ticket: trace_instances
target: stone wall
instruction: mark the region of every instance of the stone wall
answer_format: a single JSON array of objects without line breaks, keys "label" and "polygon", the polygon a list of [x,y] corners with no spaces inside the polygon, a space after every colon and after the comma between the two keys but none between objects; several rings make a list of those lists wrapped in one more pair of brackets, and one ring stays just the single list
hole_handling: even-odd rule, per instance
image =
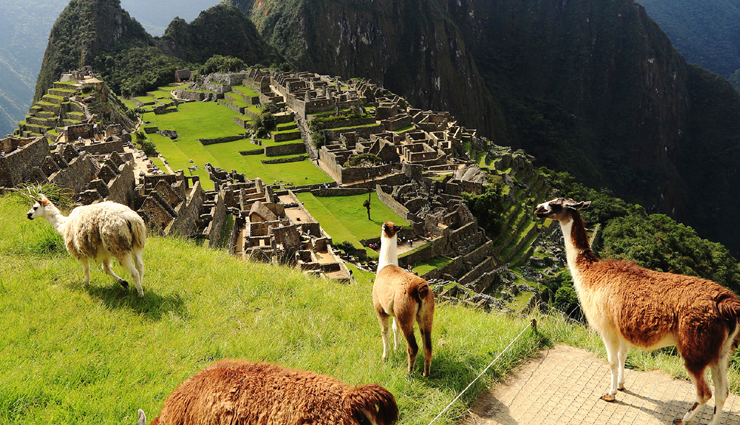
[{"label": "stone wall", "polygon": [[0,187],[13,187],[23,182],[30,181],[33,169],[41,166],[44,162],[45,158],[51,154],[49,145],[46,139],[41,137],[34,139],[18,139],[9,137],[0,141],[0,150],[5,151],[5,156],[0,158]]},{"label": "stone wall", "polygon": [[224,143],[230,142],[238,140],[246,139],[247,137],[243,135],[236,135],[234,136],[228,136],[219,138],[211,139],[196,139],[204,146],[213,144]]},{"label": "stone wall", "polygon": [[103,142],[93,142],[89,145],[80,145],[75,147],[80,151],[84,151],[96,155],[111,154],[109,153],[115,152],[124,153],[123,140],[119,139],[115,140]]},{"label": "stone wall", "polygon": [[302,141],[301,143],[283,143],[279,145],[273,146],[265,146],[264,151],[265,155],[269,157],[272,156],[276,156],[292,154],[305,153],[306,149],[305,145]]},{"label": "stone wall", "polygon": [[299,130],[295,130],[293,131],[281,132],[279,133],[277,132],[271,133],[273,141],[278,142],[282,142],[301,138],[301,134]]},{"label": "stone wall", "polygon": [[394,199],[390,195],[385,193],[380,185],[376,185],[376,192],[380,200],[387,206],[397,214],[405,219],[409,222],[409,210]]},{"label": "stone wall", "polygon": [[134,190],[136,182],[136,178],[133,169],[133,164],[128,162],[118,167],[119,173],[117,177],[111,180],[108,184],[108,195],[107,200],[115,201],[133,208],[135,195]]},{"label": "stone wall", "polygon": [[49,177],[49,181],[57,186],[67,188],[76,193],[81,193],[90,181],[94,180],[98,173],[99,167],[96,161],[86,152],[72,159],[69,163],[67,167],[56,172]]},{"label": "stone wall", "polygon": [[272,160],[262,160],[260,161],[264,164],[276,164],[283,163],[298,162],[303,161],[308,158],[306,155],[299,155],[299,156],[287,158],[283,158]]},{"label": "stone wall", "polygon": [[359,136],[364,138],[369,139],[372,134],[377,134],[386,131],[381,123],[372,126],[360,127],[354,127],[339,129],[330,129],[322,130],[327,139],[332,141],[339,140],[342,133],[349,132],[356,132]]},{"label": "stone wall", "polygon": [[226,222],[227,210],[224,198],[224,191],[222,190],[217,192],[215,198],[215,205],[211,209],[211,220],[204,232],[204,236],[206,236],[209,242],[209,246],[212,248],[217,248],[220,240],[221,233]]},{"label": "stone wall", "polygon": [[204,202],[205,194],[198,180],[193,186],[187,199],[175,208],[177,216],[166,233],[169,235],[178,234],[186,236],[193,236],[197,228],[196,224],[200,217],[200,210]]},{"label": "stone wall", "polygon": [[340,176],[340,182],[344,184],[349,183],[363,182],[368,180],[368,175],[371,179],[390,174],[394,171],[395,166],[391,164],[384,165],[369,167],[341,167],[337,174]]}]

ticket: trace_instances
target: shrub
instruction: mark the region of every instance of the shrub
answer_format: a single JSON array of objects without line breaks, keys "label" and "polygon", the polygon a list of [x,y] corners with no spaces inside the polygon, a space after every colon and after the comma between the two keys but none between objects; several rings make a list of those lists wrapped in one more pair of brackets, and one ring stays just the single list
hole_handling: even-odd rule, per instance
[{"label": "shrub", "polygon": [[356,167],[368,167],[376,165],[382,164],[383,160],[373,154],[369,153],[364,153],[357,155],[353,156],[346,162],[345,166]]},{"label": "shrub", "polygon": [[137,140],[137,144],[138,144],[140,149],[148,156],[156,156],[157,154],[156,145],[152,141],[148,139],[143,139],[145,140]]}]

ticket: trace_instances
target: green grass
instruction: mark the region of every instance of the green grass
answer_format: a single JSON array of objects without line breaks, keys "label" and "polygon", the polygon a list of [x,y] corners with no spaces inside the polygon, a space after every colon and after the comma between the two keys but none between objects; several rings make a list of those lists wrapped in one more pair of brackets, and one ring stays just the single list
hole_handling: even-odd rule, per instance
[{"label": "green grass", "polygon": [[[357,248],[363,248],[359,241],[380,236],[380,226],[386,221],[392,221],[398,225],[409,226],[408,222],[399,216],[379,200],[377,194],[373,192],[371,196],[371,220],[367,220],[367,211],[362,203],[368,198],[366,194],[330,197],[317,197],[310,193],[301,193],[297,195],[314,218],[319,221],[326,232],[331,236],[335,244],[344,241],[349,241]],[[377,252],[367,249],[368,255],[372,258],[377,258]]]},{"label": "green grass", "polygon": [[441,268],[451,263],[452,261],[451,259],[444,257],[434,257],[434,258],[412,264],[412,268],[414,272],[421,276],[433,270]]},{"label": "green grass", "polygon": [[250,97],[258,97],[259,95],[257,92],[250,88],[240,85],[235,85],[237,86],[232,86],[232,90],[239,93],[236,94],[243,94]]},{"label": "green grass", "polygon": [[[152,419],[158,413],[166,396],[185,378],[221,358],[243,358],[254,361],[266,361],[331,375],[351,384],[377,382],[392,391],[400,406],[401,424],[425,424],[438,414],[528,323],[526,318],[509,318],[459,306],[438,304],[433,338],[435,350],[431,378],[420,378],[421,359],[417,364],[417,375],[410,379],[405,373],[405,349],[394,350],[386,363],[380,362],[381,340],[371,301],[371,273],[355,272],[357,283],[339,284],[309,277],[284,267],[244,262],[221,251],[215,252],[184,240],[150,237],[145,252],[145,298],[138,298],[132,290],[126,291],[98,269],[92,270],[90,287],[83,287],[81,266],[58,246],[51,254],[30,249],[36,239],[49,238],[49,223],[25,220],[26,205],[4,196],[0,201],[0,215],[7,218],[0,230],[0,291],[0,364],[4,373],[0,375],[0,422],[6,424],[110,424],[135,423],[136,409],[143,408]],[[487,386],[515,363],[540,347],[543,339],[528,332],[520,343],[438,422],[452,424]]]}]

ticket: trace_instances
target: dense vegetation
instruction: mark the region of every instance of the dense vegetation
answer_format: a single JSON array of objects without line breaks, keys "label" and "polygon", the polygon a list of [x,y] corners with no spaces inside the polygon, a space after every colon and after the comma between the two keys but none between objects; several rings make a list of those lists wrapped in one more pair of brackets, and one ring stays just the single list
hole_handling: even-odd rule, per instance
[{"label": "dense vegetation", "polygon": [[157,44],[164,51],[187,62],[203,63],[213,55],[231,56],[242,60],[247,64],[251,65],[260,64],[269,65],[281,63],[281,58],[273,49],[264,42],[251,21],[235,7],[223,2],[204,11],[194,20],[189,24],[182,19],[176,18],[170,24],[161,39],[157,39]]},{"label": "dense vegetation", "polygon": [[[121,9],[119,0],[71,0],[52,27],[44,59],[36,84],[35,100],[40,99],[64,71],[79,69],[86,65],[93,65],[98,57],[108,54],[114,55],[130,48],[144,48],[153,45],[153,40],[139,23],[130,17],[128,13]],[[96,69],[104,74],[111,74],[112,68]],[[115,63],[103,61],[98,64],[115,67]]]},{"label": "dense vegetation", "polygon": [[[661,214],[647,214],[641,206],[628,203],[605,190],[595,190],[579,184],[567,173],[554,173],[545,169],[544,171],[562,195],[581,201],[591,200],[591,207],[582,211],[582,215],[588,226],[592,228],[599,225],[603,231],[601,244],[595,247],[598,254],[604,258],[619,258],[631,260],[643,266],[656,270],[702,277],[713,280],[740,294],[740,265],[725,246],[702,238],[692,228],[676,222],[671,218]],[[562,309],[573,308],[576,302],[575,294],[564,290],[561,299],[555,301]],[[568,274],[548,282],[548,286],[553,294],[562,286],[570,286]]]},{"label": "dense vegetation", "polygon": [[174,74],[177,69],[181,69],[184,65],[180,60],[164,55],[154,46],[130,48],[114,53],[97,56],[94,62],[94,69],[99,70],[99,74],[107,83],[113,91],[122,95],[139,95],[174,81]]},{"label": "dense vegetation", "polygon": [[[198,68],[213,56],[229,56],[250,64],[263,62],[267,64],[280,63],[280,57],[262,41],[253,24],[233,6],[220,4],[203,12],[190,24],[179,18],[174,19],[162,38],[152,38],[136,20],[132,19],[120,6],[120,0],[72,0],[53,26],[42,68],[37,81],[35,99],[39,99],[62,72],[77,69],[85,65],[91,65],[116,93],[140,95],[174,81],[174,70],[181,68]],[[223,69],[223,63],[215,65],[211,63],[210,68]]]}]

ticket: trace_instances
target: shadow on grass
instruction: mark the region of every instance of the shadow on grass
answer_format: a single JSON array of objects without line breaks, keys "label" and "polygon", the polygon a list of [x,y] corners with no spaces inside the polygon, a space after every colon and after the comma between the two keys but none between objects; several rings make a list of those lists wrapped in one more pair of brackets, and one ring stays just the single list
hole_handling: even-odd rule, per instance
[{"label": "shadow on grass", "polygon": [[142,315],[150,320],[159,321],[165,316],[172,314],[185,319],[189,316],[184,302],[179,294],[171,294],[164,296],[158,294],[144,287],[144,297],[139,297],[134,286],[130,285],[128,289],[124,288],[119,283],[112,283],[107,285],[97,286],[92,284],[82,288],[90,295],[98,299],[109,309],[125,309],[130,310]]}]

